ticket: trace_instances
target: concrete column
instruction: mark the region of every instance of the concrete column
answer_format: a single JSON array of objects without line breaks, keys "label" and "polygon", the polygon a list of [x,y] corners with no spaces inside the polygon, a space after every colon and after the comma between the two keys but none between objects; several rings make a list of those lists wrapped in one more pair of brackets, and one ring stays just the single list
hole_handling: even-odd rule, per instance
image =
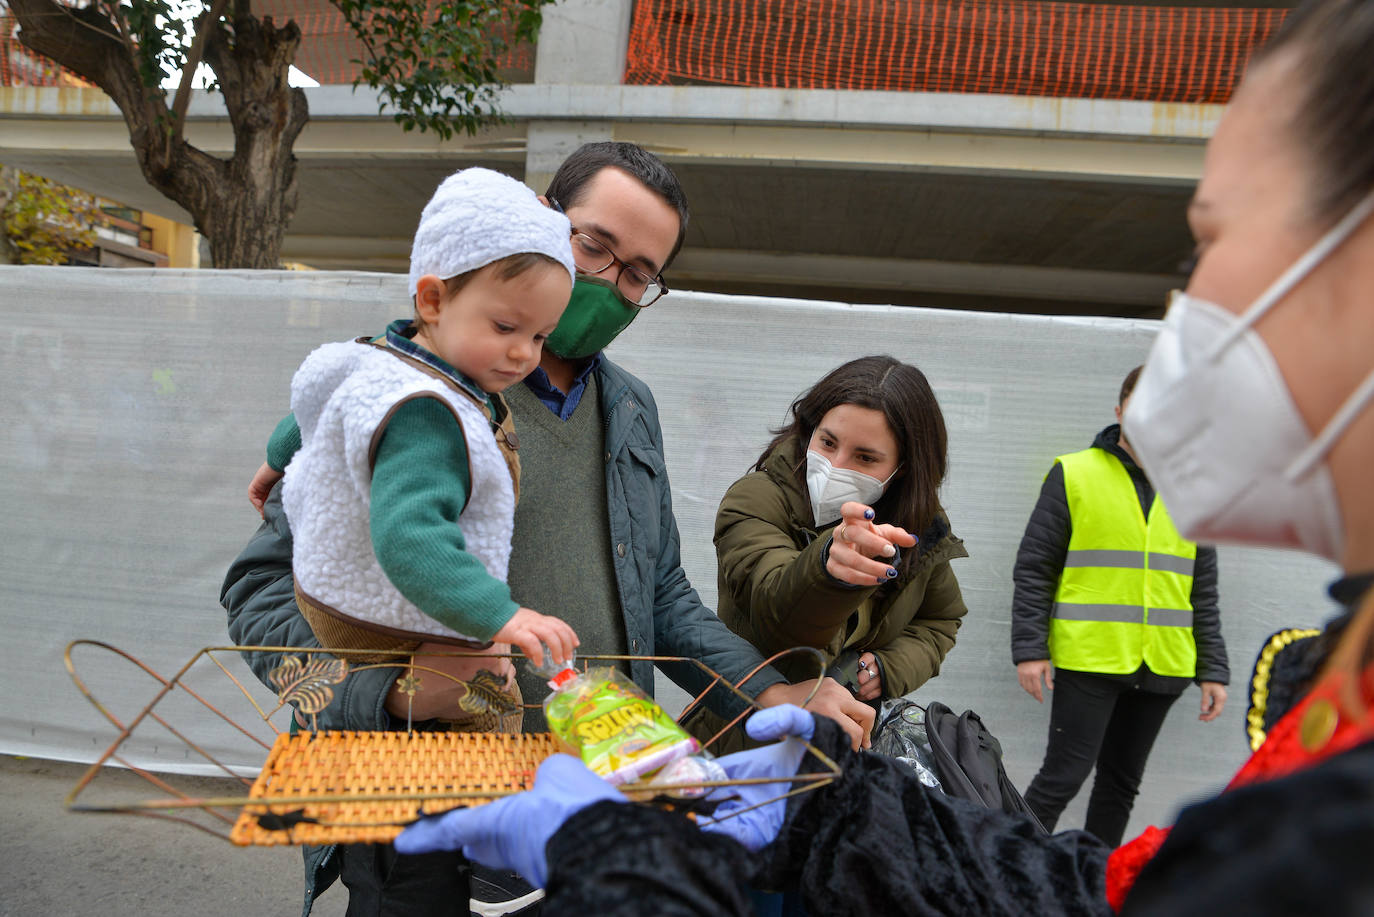
[{"label": "concrete column", "polygon": [[527,138],[525,183],[538,193],[543,194],[557,169],[568,155],[584,143],[608,140],[612,139],[613,125],[610,121],[532,121],[528,124]]},{"label": "concrete column", "polygon": [[606,85],[621,83],[624,74],[632,7],[631,0],[562,0],[544,9],[541,28],[536,48],[535,83]]},{"label": "concrete column", "polygon": [[[620,85],[624,74],[632,7],[632,0],[562,0],[544,10],[542,26],[536,48],[535,83],[573,86],[597,86]],[[525,183],[542,194],[565,157],[583,143],[613,139],[613,125],[611,121],[571,120],[531,120],[527,126]]]}]

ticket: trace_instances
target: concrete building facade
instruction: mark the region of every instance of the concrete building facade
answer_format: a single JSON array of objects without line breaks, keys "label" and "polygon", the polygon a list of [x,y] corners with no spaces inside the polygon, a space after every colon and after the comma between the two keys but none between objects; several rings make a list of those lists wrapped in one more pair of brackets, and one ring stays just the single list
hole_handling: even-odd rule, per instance
[{"label": "concrete building facade", "polygon": [[[508,122],[467,138],[401,131],[367,88],[328,84],[305,90],[312,119],[298,142],[300,205],[285,241],[282,259],[321,268],[404,270],[415,217],[440,178],[458,168],[479,164],[507,171],[541,191],[565,153],[589,139],[638,142],[670,163],[682,178],[694,212],[685,247],[666,277],[671,288],[1010,311],[1159,316],[1191,247],[1183,217],[1208,138],[1221,112],[1220,104],[1002,94],[701,85],[626,85],[625,76],[635,5],[631,0],[561,0],[546,9],[530,82],[514,84],[501,95]],[[0,160],[186,222],[187,215],[142,182],[118,109],[96,88],[0,86]],[[233,138],[218,95],[198,92],[189,112],[188,138],[210,153],[228,153]]]}]

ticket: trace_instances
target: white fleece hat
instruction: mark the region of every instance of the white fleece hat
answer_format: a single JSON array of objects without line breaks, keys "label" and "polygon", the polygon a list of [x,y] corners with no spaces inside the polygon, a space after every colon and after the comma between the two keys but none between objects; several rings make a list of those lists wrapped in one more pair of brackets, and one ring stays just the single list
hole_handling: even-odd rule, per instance
[{"label": "white fleece hat", "polygon": [[452,174],[443,181],[424,208],[412,244],[409,277],[409,292],[414,297],[419,277],[430,274],[446,279],[477,269],[505,257],[525,253],[541,253],[561,263],[575,280],[575,266],[570,244],[571,228],[568,218],[541,203],[534,192],[520,182],[501,173],[483,168],[470,168]]}]

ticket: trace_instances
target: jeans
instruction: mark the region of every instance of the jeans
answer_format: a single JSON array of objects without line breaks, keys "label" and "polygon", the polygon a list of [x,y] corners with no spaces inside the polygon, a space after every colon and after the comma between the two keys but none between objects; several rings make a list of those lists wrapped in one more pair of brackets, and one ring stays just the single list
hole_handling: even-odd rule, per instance
[{"label": "jeans", "polygon": [[391,844],[351,844],[340,846],[335,856],[341,857],[341,879],[349,894],[347,917],[469,917],[469,862],[458,852],[440,852],[400,856]]},{"label": "jeans", "polygon": [[1171,706],[1178,700],[1179,695],[1146,692],[1114,678],[1056,668],[1047,751],[1041,767],[1024,798],[1048,831],[1053,831],[1058,818],[1096,765],[1096,771],[1084,828],[1113,848],[1121,842],[1150,752]]}]

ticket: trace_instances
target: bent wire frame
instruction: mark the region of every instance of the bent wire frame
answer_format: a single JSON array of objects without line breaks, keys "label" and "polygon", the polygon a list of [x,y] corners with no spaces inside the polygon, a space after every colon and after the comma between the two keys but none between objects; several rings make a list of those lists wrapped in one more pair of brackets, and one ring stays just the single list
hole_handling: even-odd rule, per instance
[{"label": "bent wire frame", "polygon": [[[223,646],[202,648],[169,679],[126,651],[96,640],[75,640],[65,650],[65,664],[77,688],[118,731],[115,740],[89,767],[63,802],[70,812],[144,815],[183,823],[239,845],[276,845],[387,842],[417,818],[458,807],[478,805],[531,788],[537,765],[560,748],[549,733],[435,732],[416,730],[410,716],[403,732],[318,732],[315,716],[333,700],[334,688],[351,673],[379,667],[404,671],[396,683],[412,707],[423,674],[459,681],[446,673],[414,662],[409,653],[272,646]],[[100,700],[78,673],[73,654],[81,646],[109,652],[142,670],[159,685],[151,701],[125,722]],[[176,777],[137,765],[128,750],[135,731],[158,723],[180,743],[188,760],[205,765],[243,791],[205,796],[201,784],[189,791],[176,785]],[[624,788],[640,803],[652,795],[659,804],[673,791],[713,792],[718,788],[751,784],[791,784],[791,790],[722,818],[826,785],[841,773],[838,764],[808,742],[807,748],[822,770],[787,777],[657,784]],[[218,718],[242,738],[248,753],[264,762],[252,777],[223,762],[166,712],[171,698],[188,698],[193,712]],[[814,655],[823,672],[825,660],[815,649],[797,648],[773,655],[735,685],[697,659],[668,656],[589,655],[577,657],[580,664],[639,660],[694,664],[711,682],[683,709],[679,722],[719,685],[745,702],[745,709],[706,743],[708,747],[759,705],[739,687],[776,659],[798,652]],[[135,802],[79,802],[107,764],[125,767],[165,795]],[[280,653],[283,659],[270,676],[278,692],[273,704],[263,705],[220,657],[250,653]],[[190,674],[217,671],[235,687],[246,703],[244,724],[213,704]],[[509,715],[486,691],[469,689],[465,711]],[[311,729],[282,731],[270,719],[283,711],[308,716]],[[455,651],[432,656],[476,656],[481,654]],[[395,662],[373,661],[390,655]]]}]

